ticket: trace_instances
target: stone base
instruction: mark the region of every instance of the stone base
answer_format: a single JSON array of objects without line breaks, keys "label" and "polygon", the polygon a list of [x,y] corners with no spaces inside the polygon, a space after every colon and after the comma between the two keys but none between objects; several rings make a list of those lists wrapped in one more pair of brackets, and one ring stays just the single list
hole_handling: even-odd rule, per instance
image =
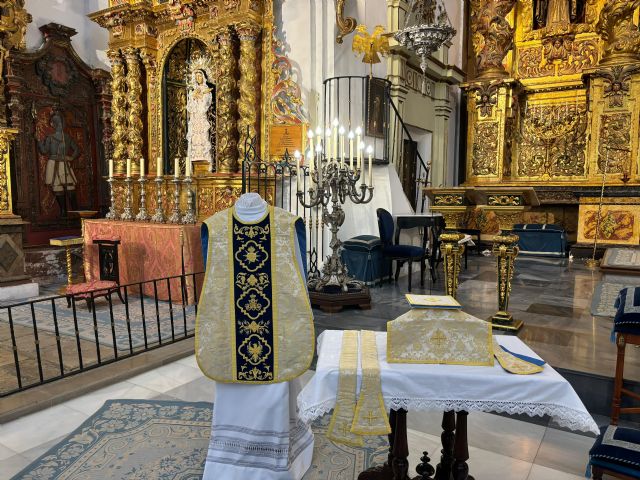
[{"label": "stone base", "polygon": [[23,228],[26,223],[19,217],[11,216],[13,217],[0,217],[0,283],[18,281],[25,279],[25,264],[23,246]]},{"label": "stone base", "polygon": [[39,296],[39,284],[32,282],[28,279],[24,281],[20,282],[0,283],[0,302],[5,302],[15,300],[21,300],[27,298]]}]

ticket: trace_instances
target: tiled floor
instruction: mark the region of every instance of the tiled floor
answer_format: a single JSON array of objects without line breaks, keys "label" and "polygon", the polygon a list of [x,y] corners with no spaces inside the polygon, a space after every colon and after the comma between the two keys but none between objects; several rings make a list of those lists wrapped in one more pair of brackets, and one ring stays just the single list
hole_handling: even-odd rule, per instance
[{"label": "tiled floor", "polygon": [[[105,400],[114,398],[159,399],[175,398],[187,401],[213,401],[215,383],[203,377],[192,356],[42,411],[0,426],[0,479],[8,478],[30,463],[79,425],[99,408]],[[548,427],[495,415],[473,413],[469,417],[470,470],[477,480],[496,478],[503,480],[566,480],[582,478],[587,460],[587,453],[593,441],[592,437],[561,431]],[[436,464],[440,445],[440,413],[417,413],[408,416],[410,453],[410,464],[414,467],[425,449]],[[305,374],[305,380],[309,379],[312,372]]]}]

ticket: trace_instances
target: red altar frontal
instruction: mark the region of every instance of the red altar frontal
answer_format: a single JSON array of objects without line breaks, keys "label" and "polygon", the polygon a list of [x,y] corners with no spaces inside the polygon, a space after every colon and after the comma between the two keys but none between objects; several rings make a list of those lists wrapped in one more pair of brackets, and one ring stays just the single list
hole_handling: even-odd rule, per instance
[{"label": "red altar frontal", "polygon": [[[119,256],[119,272],[121,285],[181,275],[182,271],[181,260],[181,246],[184,253],[184,270],[187,274],[204,272],[200,235],[200,225],[181,225],[112,221],[102,220],[84,220],[83,225],[84,249],[84,271],[87,281],[99,279],[98,245],[92,244],[95,238],[120,237]],[[181,301],[181,287],[179,279],[171,279],[169,288],[167,280],[156,282],[158,300],[169,300],[169,291],[173,302]],[[187,276],[187,302],[191,304],[195,303],[193,277]],[[154,296],[154,283],[145,283],[143,289],[144,295]],[[197,290],[201,289],[202,275],[198,275]],[[137,288],[129,290],[134,294],[139,292]]]}]

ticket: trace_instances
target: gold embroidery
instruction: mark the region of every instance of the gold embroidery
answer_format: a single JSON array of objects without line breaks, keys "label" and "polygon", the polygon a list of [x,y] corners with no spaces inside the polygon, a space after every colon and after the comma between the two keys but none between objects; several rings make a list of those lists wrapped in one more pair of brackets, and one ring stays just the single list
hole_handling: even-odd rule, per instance
[{"label": "gold embroidery", "polygon": [[235,254],[235,258],[243,268],[250,272],[255,272],[264,266],[269,259],[269,254],[261,245],[252,240],[241,245],[237,252]]},{"label": "gold embroidery", "polygon": [[351,431],[360,435],[385,435],[391,432],[382,394],[380,371],[376,341],[376,334],[372,331],[361,331],[361,349],[362,383],[353,421]]},{"label": "gold embroidery", "polygon": [[503,369],[510,373],[524,375],[539,373],[543,371],[544,367],[533,364],[512,355],[501,348],[497,340],[493,339],[493,346],[494,354]]}]

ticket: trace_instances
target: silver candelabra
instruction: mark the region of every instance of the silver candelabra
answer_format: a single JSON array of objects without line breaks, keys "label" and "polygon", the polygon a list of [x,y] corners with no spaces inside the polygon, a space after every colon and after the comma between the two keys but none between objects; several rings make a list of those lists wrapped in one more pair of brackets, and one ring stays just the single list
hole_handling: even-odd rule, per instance
[{"label": "silver candelabra", "polygon": [[183,178],[184,189],[186,190],[187,200],[187,210],[181,221],[184,224],[192,224],[196,223],[196,219],[194,205],[194,193],[191,187],[193,181],[191,176],[187,176]]},{"label": "silver candelabra", "polygon": [[146,205],[146,184],[148,180],[145,176],[140,176],[138,181],[140,185],[140,200],[139,211],[135,218],[136,221],[144,222],[149,221],[150,217],[147,212]]},{"label": "silver candelabra", "polygon": [[151,218],[151,222],[158,223],[164,223],[165,219],[163,208],[163,197],[162,190],[164,179],[162,176],[155,176],[156,190],[156,210],[154,214]]},{"label": "silver candelabra", "polygon": [[[306,193],[301,190],[298,182],[297,199],[305,208],[322,207],[323,223],[330,226],[331,234],[330,246],[333,252],[327,258],[323,266],[321,275],[309,279],[308,285],[310,290],[322,291],[332,287],[337,288],[344,292],[364,289],[364,283],[350,277],[340,257],[340,251],[342,244],[338,237],[338,232],[344,221],[345,215],[342,206],[348,198],[355,204],[365,204],[371,201],[374,189],[372,185],[367,185],[364,180],[364,169],[351,169],[345,162],[333,161],[319,161],[316,168],[299,167],[307,171],[312,183]],[[328,210],[329,203],[331,203],[331,211]]]},{"label": "silver candelabra", "polygon": [[114,188],[114,183],[115,181],[113,177],[109,177],[107,181],[109,185],[110,191],[110,204],[109,211],[104,218],[111,220],[116,220],[118,217],[115,207]]},{"label": "silver candelabra", "polygon": [[133,181],[131,177],[127,177],[124,181],[125,181],[126,187],[125,200],[125,204],[123,212],[120,217],[121,220],[126,221],[131,221],[135,219],[132,212],[132,181]]},{"label": "silver candelabra", "polygon": [[178,177],[174,177],[172,181],[174,185],[174,199],[173,210],[171,215],[168,220],[168,223],[178,224],[181,223],[182,217],[180,213],[180,199],[181,181]]}]

